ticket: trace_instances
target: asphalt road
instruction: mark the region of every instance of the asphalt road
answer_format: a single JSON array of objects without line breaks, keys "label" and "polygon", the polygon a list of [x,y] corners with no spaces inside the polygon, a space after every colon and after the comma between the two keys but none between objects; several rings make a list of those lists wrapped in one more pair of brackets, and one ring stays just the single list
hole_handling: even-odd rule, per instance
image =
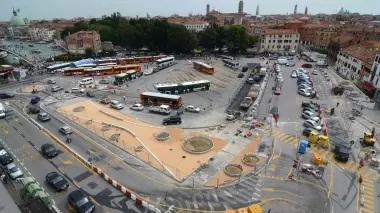
[{"label": "asphalt road", "polygon": [[[110,212],[142,212],[143,209],[134,205],[134,201],[127,198],[121,193],[96,175],[95,175],[79,162],[72,156],[65,152],[65,150],[53,141],[43,134],[34,126],[28,121],[13,110],[7,113],[7,118],[2,125],[7,129],[7,133],[1,134],[2,141],[6,144],[10,151],[18,161],[18,165],[23,165],[24,172],[27,176],[30,173],[44,188],[51,195],[55,202],[62,212],[69,212],[67,205],[67,196],[71,191],[76,189],[77,185],[89,195],[95,201],[97,213]],[[54,192],[45,182],[45,175],[50,171],[62,172],[68,180],[72,182],[68,191],[60,193]],[[51,160],[46,160],[39,152],[40,147],[45,143],[49,143],[53,144],[62,151],[59,156]]]}]

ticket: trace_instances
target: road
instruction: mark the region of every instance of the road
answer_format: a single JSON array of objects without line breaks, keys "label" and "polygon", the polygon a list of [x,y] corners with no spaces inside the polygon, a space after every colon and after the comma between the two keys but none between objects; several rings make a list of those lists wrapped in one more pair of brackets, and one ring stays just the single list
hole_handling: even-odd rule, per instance
[{"label": "road", "polygon": [[[134,205],[134,201],[130,200],[121,193],[89,170],[61,147],[42,133],[33,125],[22,116],[12,109],[8,107],[7,119],[2,121],[1,125],[5,128],[4,134],[0,134],[1,141],[7,148],[22,167],[26,176],[32,175],[53,198],[57,206],[64,213],[69,212],[67,205],[67,195],[72,191],[79,187],[91,197],[96,205],[96,213],[115,212],[142,212],[142,209]],[[50,171],[62,172],[71,183],[70,187],[67,192],[58,193],[54,192],[45,182],[45,175]],[[46,160],[39,152],[41,146],[46,143],[55,144],[57,148],[61,150],[59,156],[51,160]],[[20,183],[15,183],[20,187]]]}]

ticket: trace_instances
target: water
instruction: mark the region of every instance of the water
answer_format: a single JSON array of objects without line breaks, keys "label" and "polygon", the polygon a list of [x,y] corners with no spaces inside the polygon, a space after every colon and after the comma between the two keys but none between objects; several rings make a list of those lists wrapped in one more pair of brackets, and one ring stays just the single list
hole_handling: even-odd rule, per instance
[{"label": "water", "polygon": [[[3,39],[2,44],[7,45],[18,45],[23,47],[24,48],[19,48],[14,51],[24,56],[27,55],[27,58],[31,61],[37,60],[41,60],[43,58],[48,58],[56,56],[54,55],[59,55],[63,53],[61,50],[53,49],[47,46],[48,44],[37,44],[33,42],[29,42],[16,40],[4,40]],[[7,62],[12,63],[18,63],[17,59],[13,55],[8,53],[8,55],[5,59]],[[42,52],[38,54],[32,54],[30,51],[35,48],[38,49]],[[29,47],[28,45],[33,43],[34,47]],[[8,47],[9,49],[13,50],[16,48],[14,47]]]}]

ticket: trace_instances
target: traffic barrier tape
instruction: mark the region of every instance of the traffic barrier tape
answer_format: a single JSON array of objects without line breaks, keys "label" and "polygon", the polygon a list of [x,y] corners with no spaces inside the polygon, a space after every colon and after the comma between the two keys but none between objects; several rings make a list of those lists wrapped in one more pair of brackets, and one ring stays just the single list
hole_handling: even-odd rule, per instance
[{"label": "traffic barrier tape", "polygon": [[93,167],[93,171],[97,173],[98,173],[98,171],[97,167]]},{"label": "traffic barrier tape", "polygon": [[142,204],[141,205],[146,208],[149,208],[149,206],[147,202],[146,201],[142,201]]},{"label": "traffic barrier tape", "polygon": [[120,190],[122,190],[122,188],[121,184],[118,183],[117,182],[115,187]]},{"label": "traffic barrier tape", "polygon": [[126,196],[131,198],[131,194],[132,196],[131,192],[127,191],[125,193]]},{"label": "traffic barrier tape", "polygon": [[132,200],[136,201],[136,194],[135,196],[132,192],[131,195],[132,196],[130,196]]},{"label": "traffic barrier tape", "polygon": [[136,198],[136,204],[138,205],[142,205],[143,201],[139,198]]},{"label": "traffic barrier tape", "polygon": [[113,184],[113,182],[112,178],[108,178],[108,183]]}]

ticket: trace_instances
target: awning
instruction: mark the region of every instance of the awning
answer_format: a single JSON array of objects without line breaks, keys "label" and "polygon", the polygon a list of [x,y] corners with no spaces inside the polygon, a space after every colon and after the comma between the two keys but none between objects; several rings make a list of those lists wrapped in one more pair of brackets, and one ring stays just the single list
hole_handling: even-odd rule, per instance
[{"label": "awning", "polygon": [[367,91],[371,91],[376,90],[376,87],[371,84],[367,81],[363,81],[362,84],[362,85]]}]

